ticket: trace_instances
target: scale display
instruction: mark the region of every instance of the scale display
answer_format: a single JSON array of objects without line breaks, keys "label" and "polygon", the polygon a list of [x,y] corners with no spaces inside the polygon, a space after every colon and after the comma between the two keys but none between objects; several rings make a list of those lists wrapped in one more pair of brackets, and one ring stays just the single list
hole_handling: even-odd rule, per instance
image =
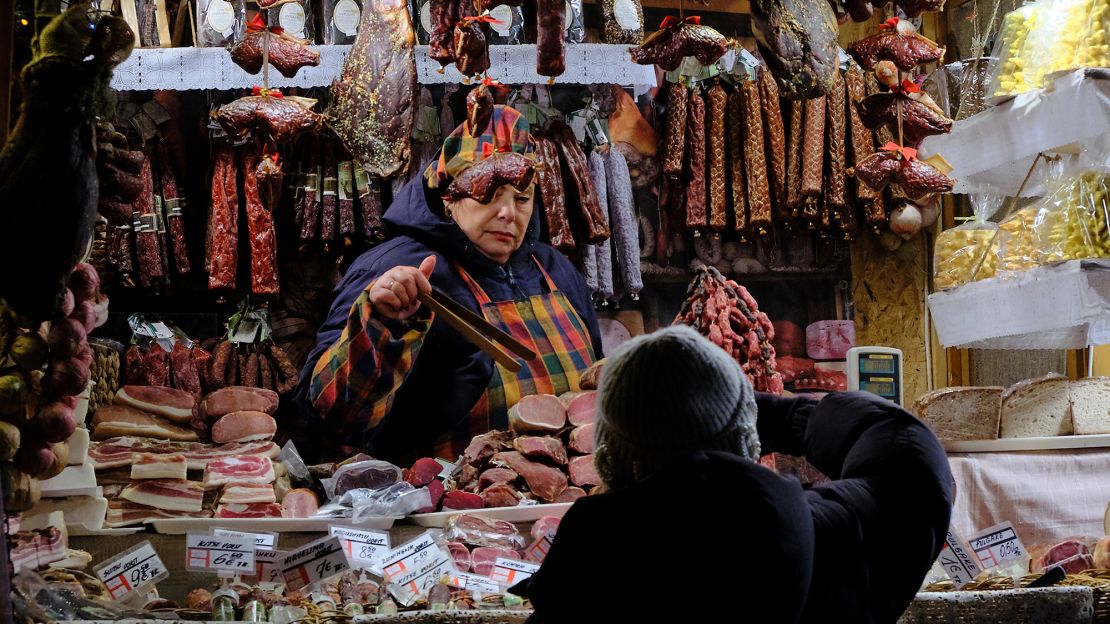
[{"label": "scale display", "polygon": [[902,352],[897,349],[873,346],[875,347],[856,347],[849,350],[847,360],[849,389],[869,392],[898,404],[903,405]]}]

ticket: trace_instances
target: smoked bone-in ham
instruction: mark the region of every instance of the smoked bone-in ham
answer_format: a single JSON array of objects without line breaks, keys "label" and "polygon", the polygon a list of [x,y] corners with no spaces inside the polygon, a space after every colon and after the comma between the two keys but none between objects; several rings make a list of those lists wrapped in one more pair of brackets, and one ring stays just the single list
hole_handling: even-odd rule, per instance
[{"label": "smoked bone-in ham", "polygon": [[832,87],[833,81],[839,69],[837,36],[839,31],[835,15],[826,2],[809,0],[755,0],[752,4],[752,13],[755,35],[761,51],[779,86],[783,97],[790,99],[807,99],[825,95]]},{"label": "smoked bone-in ham", "polygon": [[412,132],[415,116],[417,77],[414,50],[414,34],[407,3],[396,0],[367,0],[364,5],[356,39],[346,59],[340,78],[333,84],[329,123],[358,164],[373,176],[387,178],[406,170],[409,164]]},{"label": "smoked bone-in ham", "polygon": [[320,116],[309,109],[315,101],[294,97],[278,97],[278,93],[270,94],[264,90],[260,90],[260,94],[241,98],[221,107],[217,115],[217,120],[226,132],[233,137],[244,138],[252,130],[265,130],[274,141],[283,142],[302,132],[314,130],[320,122]]},{"label": "smoked bone-in ham", "polygon": [[231,59],[250,74],[258,74],[263,68],[263,47],[269,45],[268,60],[285,78],[293,78],[302,67],[318,66],[320,61],[319,53],[308,48],[308,41],[295,38],[287,33],[276,34],[266,30],[248,30],[241,41],[230,49]]},{"label": "smoked bone-in ham", "polygon": [[632,59],[635,63],[643,65],[658,65],[666,71],[672,71],[678,68],[684,57],[691,56],[696,58],[699,63],[708,66],[717,62],[728,50],[729,40],[719,32],[707,26],[701,25],[699,16],[687,17],[684,21],[669,15],[661,25],[660,29],[645,39],[641,45],[630,49]]}]

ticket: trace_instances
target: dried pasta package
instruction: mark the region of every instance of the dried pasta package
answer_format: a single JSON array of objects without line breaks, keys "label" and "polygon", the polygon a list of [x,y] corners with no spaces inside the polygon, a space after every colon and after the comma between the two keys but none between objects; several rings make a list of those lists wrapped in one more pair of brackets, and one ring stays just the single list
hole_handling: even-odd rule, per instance
[{"label": "dried pasta package", "polygon": [[1001,205],[1003,197],[999,191],[992,189],[984,192],[975,193],[970,196],[974,218],[961,226],[944,231],[936,238],[934,256],[934,287],[938,290],[953,288],[969,282],[995,277],[999,244],[998,237],[998,225],[987,220]]},{"label": "dried pasta package", "polygon": [[245,0],[197,0],[196,6],[197,14],[197,47],[216,47],[231,46],[242,39],[244,32],[246,20]]},{"label": "dried pasta package", "polygon": [[356,36],[362,9],[360,0],[324,0],[324,31],[323,44],[338,45],[352,44]]},{"label": "dried pasta package", "polygon": [[1107,173],[1103,171],[1085,171],[1062,184],[1042,205],[1037,225],[1041,251],[1041,264],[1047,264],[1071,260],[1110,257],[1110,232],[1108,232]]},{"label": "dried pasta package", "polygon": [[1081,0],[1038,0],[1037,5],[1037,17],[1035,26],[1028,36],[1025,46],[1024,56],[1028,57],[1023,76],[1029,90],[1043,87],[1051,73],[1071,65],[1075,51],[1075,41],[1072,35],[1065,32],[1073,7]]},{"label": "dried pasta package", "polygon": [[1028,4],[1006,15],[992,55],[992,66],[989,72],[992,77],[991,84],[987,93],[996,97],[1001,97],[1021,93],[1030,89],[1025,77],[1025,70],[1031,59],[1027,56],[1027,43],[1031,32],[1036,26],[1039,12],[1036,4]]},{"label": "dried pasta package", "polygon": [[1088,19],[1085,32],[1080,33],[1077,39],[1073,67],[1110,67],[1110,0],[1090,0],[1084,4],[1088,10],[1085,15]]},{"label": "dried pasta package", "polygon": [[603,25],[601,33],[602,42],[609,44],[628,44],[639,45],[642,41],[644,33],[644,20],[642,6],[640,0],[602,0],[601,4]]},{"label": "dried pasta package", "polygon": [[998,277],[1009,278],[1041,265],[1043,261],[1043,254],[1038,232],[1046,227],[1050,227],[1060,212],[1043,209],[1055,198],[1056,192],[1064,183],[1064,171],[1062,163],[1058,161],[1048,165],[1045,187],[1051,190],[1046,197],[1016,211],[999,223],[999,243],[997,267]]}]

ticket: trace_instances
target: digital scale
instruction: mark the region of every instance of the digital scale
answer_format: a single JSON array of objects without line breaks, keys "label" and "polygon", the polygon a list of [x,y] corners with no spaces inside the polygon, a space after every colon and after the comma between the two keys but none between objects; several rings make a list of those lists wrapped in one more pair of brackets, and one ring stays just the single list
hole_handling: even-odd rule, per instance
[{"label": "digital scale", "polygon": [[847,354],[848,389],[869,392],[903,406],[903,351],[894,348],[875,346],[852,347]]}]

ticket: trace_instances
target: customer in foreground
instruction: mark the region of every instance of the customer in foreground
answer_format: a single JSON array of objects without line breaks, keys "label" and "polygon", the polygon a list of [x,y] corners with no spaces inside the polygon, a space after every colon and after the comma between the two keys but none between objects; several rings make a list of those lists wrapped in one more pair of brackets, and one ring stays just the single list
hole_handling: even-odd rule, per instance
[{"label": "customer in foreground", "polygon": [[[609,359],[600,385],[595,462],[610,492],[577,500],[565,516],[540,571],[511,591],[530,597],[536,610],[531,622],[625,621],[695,621],[712,617],[744,622],[821,622],[894,623],[909,604],[943,545],[951,510],[951,477],[943,447],[924,424],[896,405],[866,393],[838,393],[819,399],[756,394],[736,362],[689,327],[674,327],[628,341]],[[803,455],[832,480],[808,488],[757,463],[761,451]]]}]

